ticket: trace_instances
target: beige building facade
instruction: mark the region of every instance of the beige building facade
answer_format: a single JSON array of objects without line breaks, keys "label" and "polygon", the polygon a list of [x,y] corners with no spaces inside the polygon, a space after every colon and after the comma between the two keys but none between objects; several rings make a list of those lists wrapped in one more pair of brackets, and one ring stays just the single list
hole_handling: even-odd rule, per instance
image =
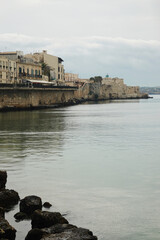
[{"label": "beige building facade", "polygon": [[16,61],[10,60],[8,58],[1,56],[0,57],[0,83],[15,83],[17,80],[17,72]]},{"label": "beige building facade", "polygon": [[112,84],[110,85],[114,84],[123,85],[124,84],[124,80],[121,78],[116,78],[118,77],[112,78],[106,77],[108,78],[103,78],[102,80],[102,84],[108,85]]},{"label": "beige building facade", "polygon": [[50,81],[55,81],[53,80],[61,81],[63,82],[65,78],[64,75],[64,70],[63,61],[60,57],[54,56],[50,54],[49,55],[45,49],[44,51],[40,53],[26,54],[25,57],[28,58],[32,58],[35,62],[39,63],[43,63],[50,67]]},{"label": "beige building facade", "polygon": [[36,63],[23,60],[17,60],[17,81],[20,83],[24,81],[22,80],[42,80],[42,69],[41,64],[36,64]]},{"label": "beige building facade", "polygon": [[65,73],[65,81],[68,82],[74,82],[78,80],[79,79],[78,74],[70,73]]},{"label": "beige building facade", "polygon": [[23,55],[23,52],[19,51],[14,51],[16,52],[0,52],[0,82],[3,83],[22,83],[24,79],[25,80],[42,80],[42,66],[40,63],[36,63],[32,60],[34,59],[25,58]]},{"label": "beige building facade", "polygon": [[15,61],[23,56],[23,52],[21,51],[14,51],[10,52],[0,52],[0,57],[4,57],[10,60],[11,60]]}]

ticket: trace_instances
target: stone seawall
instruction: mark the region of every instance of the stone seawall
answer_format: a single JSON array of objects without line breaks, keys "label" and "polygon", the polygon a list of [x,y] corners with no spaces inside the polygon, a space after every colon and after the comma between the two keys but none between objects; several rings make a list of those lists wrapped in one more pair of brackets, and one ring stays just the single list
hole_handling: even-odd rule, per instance
[{"label": "stone seawall", "polygon": [[0,91],[0,108],[1,110],[6,109],[20,109],[25,108],[23,109],[40,108],[52,106],[69,104],[73,101],[74,95],[74,89],[67,89],[63,88],[59,89],[46,89],[26,88],[1,88]]},{"label": "stone seawall", "polygon": [[143,93],[143,94],[139,92],[139,87],[133,87],[127,86],[122,82],[117,81],[114,81],[103,84],[99,82],[86,83],[81,87],[79,89],[66,87],[56,88],[14,88],[0,88],[0,110],[32,109],[37,108],[52,107],[57,106],[70,105],[89,100],[95,101],[96,100],[121,99],[129,99],[144,98],[148,98],[148,95]]}]

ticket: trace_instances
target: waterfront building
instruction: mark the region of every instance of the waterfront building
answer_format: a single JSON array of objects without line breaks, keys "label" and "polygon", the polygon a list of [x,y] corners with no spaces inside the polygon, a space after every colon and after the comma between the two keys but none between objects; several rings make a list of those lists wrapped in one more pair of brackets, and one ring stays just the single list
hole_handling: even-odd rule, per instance
[{"label": "waterfront building", "polygon": [[0,56],[0,83],[15,83],[17,80],[17,74],[16,61],[11,60],[3,56]]},{"label": "waterfront building", "polygon": [[15,51],[11,52],[0,52],[0,57],[6,57],[7,59],[14,60],[14,61],[23,56],[23,52],[21,51]]},{"label": "waterfront building", "polygon": [[79,79],[78,74],[70,73],[65,73],[65,81],[68,82],[74,82],[78,80]]},{"label": "waterfront building", "polygon": [[75,86],[80,87],[82,86],[86,83],[92,82],[88,79],[83,79],[79,78],[79,75],[74,73],[65,73],[65,84],[69,86]]},{"label": "waterfront building", "polygon": [[[41,63],[33,62],[35,61],[31,58],[25,58],[22,51],[16,51],[12,52],[0,52],[0,82],[3,83],[21,83],[25,80],[42,80],[42,67]],[[45,76],[44,79],[47,80],[47,76]]]},{"label": "waterfront building", "polygon": [[17,65],[17,79],[18,83],[20,83],[24,81],[25,80],[42,80],[42,68],[41,64],[37,63],[35,63],[32,59],[24,58],[23,57],[21,58],[16,61]]},{"label": "waterfront building", "polygon": [[106,77],[102,79],[102,84],[109,85],[110,84],[114,84],[123,85],[124,84],[124,80],[121,78],[116,77],[114,78]]},{"label": "waterfront building", "polygon": [[63,59],[59,58],[61,57],[54,56],[50,54],[48,54],[46,50],[42,50],[44,51],[40,53],[26,54],[25,57],[28,58],[32,58],[35,62],[42,63],[42,67],[44,72],[46,71],[47,72],[48,70],[49,81],[57,81],[59,83],[63,83],[65,78],[64,75],[64,67],[62,63],[63,63]]}]

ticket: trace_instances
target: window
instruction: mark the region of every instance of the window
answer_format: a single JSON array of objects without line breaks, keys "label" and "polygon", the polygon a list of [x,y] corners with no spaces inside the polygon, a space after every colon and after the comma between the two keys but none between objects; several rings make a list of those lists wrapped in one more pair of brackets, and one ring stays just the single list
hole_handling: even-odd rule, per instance
[{"label": "window", "polygon": [[35,70],[35,76],[37,76],[37,70]]},{"label": "window", "polygon": [[19,68],[19,74],[23,73],[22,72],[22,68],[20,66]]},{"label": "window", "polygon": [[34,71],[35,70],[31,69],[31,74],[32,78],[34,75]]},{"label": "window", "polygon": [[27,69],[27,75],[29,75],[29,69]]}]

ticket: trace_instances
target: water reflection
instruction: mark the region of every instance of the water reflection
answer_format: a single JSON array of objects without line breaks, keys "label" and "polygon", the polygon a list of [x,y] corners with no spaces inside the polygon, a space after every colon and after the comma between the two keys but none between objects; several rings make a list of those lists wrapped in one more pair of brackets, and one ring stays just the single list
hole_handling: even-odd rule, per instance
[{"label": "water reflection", "polygon": [[0,138],[1,160],[1,164],[5,163],[9,164],[9,162],[17,164],[19,162],[23,162],[25,158],[29,155],[34,155],[34,152],[38,152],[43,154],[47,153],[48,155],[50,151],[54,152],[55,154],[59,154],[60,150],[63,146],[64,142],[63,138],[65,126],[64,115],[64,111],[57,110],[53,111],[45,110],[43,111],[28,111],[16,112],[0,113]]},{"label": "water reflection", "polygon": [[[67,217],[70,222],[79,226],[90,228],[93,232],[99,236],[99,240],[105,240],[109,239],[120,240],[118,239],[154,240],[159,239],[160,219],[159,213],[160,197],[160,180],[159,176],[160,166],[160,153],[159,149],[160,135],[160,114],[159,110],[160,106],[160,99],[139,100],[116,101],[101,104],[93,103],[58,109],[53,109],[29,112],[0,113],[0,144],[1,156],[0,167],[9,171],[7,187],[13,188],[19,192],[21,198],[27,195],[34,194],[41,196],[43,201],[50,201],[53,205],[53,210],[63,212],[61,213],[69,212]],[[17,240],[23,240],[29,225],[24,227],[24,233],[12,218],[11,224],[18,229]],[[10,219],[13,213],[12,212],[7,215]]]}]

